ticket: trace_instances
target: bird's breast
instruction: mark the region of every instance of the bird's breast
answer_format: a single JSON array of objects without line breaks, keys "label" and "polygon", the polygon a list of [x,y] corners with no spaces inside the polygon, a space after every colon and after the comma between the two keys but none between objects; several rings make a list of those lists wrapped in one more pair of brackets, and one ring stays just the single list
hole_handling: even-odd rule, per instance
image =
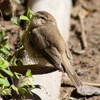
[{"label": "bird's breast", "polygon": [[[39,51],[36,50],[31,42],[28,37],[28,34],[26,32],[25,39],[25,48],[30,58],[31,59],[35,62],[38,63],[43,66],[48,63],[48,62]],[[34,45],[36,45],[35,43]]]}]

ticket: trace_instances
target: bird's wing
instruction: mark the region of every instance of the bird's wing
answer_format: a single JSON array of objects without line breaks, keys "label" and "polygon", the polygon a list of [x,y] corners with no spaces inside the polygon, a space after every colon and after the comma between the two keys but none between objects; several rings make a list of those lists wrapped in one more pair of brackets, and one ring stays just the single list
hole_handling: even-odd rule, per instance
[{"label": "bird's wing", "polygon": [[[50,37],[47,35],[51,35],[46,33],[48,32],[39,29],[37,28],[38,29],[33,29],[31,33],[30,31],[30,37],[29,35],[30,39],[30,42],[31,40],[32,44],[34,47],[35,48],[38,50],[39,50],[39,51],[48,61],[49,62],[53,65],[58,69],[62,71],[63,71],[63,67],[65,72],[66,72],[73,83],[75,87],[77,87],[82,86],[82,82],[81,81],[75,72],[71,64],[69,58],[68,60],[68,55],[67,51],[61,55],[58,50],[60,49],[58,49],[60,46],[58,48],[55,46],[55,42],[53,45],[53,42],[52,42],[54,38],[50,40],[51,39],[46,39]],[[57,36],[55,33],[53,36]],[[58,41],[60,40],[56,41],[57,42],[60,42]],[[59,43],[57,44],[60,45]],[[51,36],[50,38],[52,38]],[[67,48],[65,49],[67,50]],[[66,55],[67,54],[67,57]]]},{"label": "bird's wing", "polygon": [[66,44],[66,47],[65,54],[62,55],[62,60],[63,58],[62,65],[63,66],[64,66],[65,71],[68,75],[70,79],[76,88],[77,88],[83,85],[82,82],[76,73],[73,66],[73,58],[70,51],[69,50]]},{"label": "bird's wing", "polygon": [[65,51],[68,58],[72,66],[73,66],[73,57],[67,45],[67,42],[66,45],[66,50]]},{"label": "bird's wing", "polygon": [[[58,69],[62,71],[63,71],[63,69],[61,65],[62,59],[60,54],[57,49],[53,46],[52,47],[50,41],[47,41],[46,37],[42,36],[42,33],[40,33],[45,31],[41,31],[37,28],[38,29],[31,30],[33,31],[29,33],[29,37],[32,44],[38,51],[39,49],[39,51],[43,56],[44,57],[49,61],[47,62],[49,62],[53,65]],[[44,34],[46,34],[45,32]]]}]

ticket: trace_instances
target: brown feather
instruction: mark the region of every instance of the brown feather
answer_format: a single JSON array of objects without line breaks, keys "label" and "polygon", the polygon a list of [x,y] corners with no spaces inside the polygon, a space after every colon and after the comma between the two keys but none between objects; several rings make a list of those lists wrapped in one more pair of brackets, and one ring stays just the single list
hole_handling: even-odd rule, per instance
[{"label": "brown feather", "polygon": [[[44,62],[38,59],[42,59],[48,62],[54,66],[59,70],[61,71],[65,71],[68,75],[70,79],[73,83],[74,86],[77,87],[82,86],[82,83],[80,79],[76,73],[72,65],[72,57],[70,56],[71,54],[69,52],[68,48],[67,48],[65,43],[57,27],[56,22],[53,16],[50,14],[46,12],[43,11],[37,12],[35,18],[34,16],[31,22],[31,27],[30,25],[29,29],[26,34],[25,39],[25,46],[26,50],[29,54],[34,59],[38,60],[40,64]],[[27,47],[30,46],[29,48]],[[41,17],[42,15],[42,19]],[[43,18],[44,16],[44,20]],[[31,46],[30,44],[31,42]],[[30,47],[30,51],[29,49]]]}]

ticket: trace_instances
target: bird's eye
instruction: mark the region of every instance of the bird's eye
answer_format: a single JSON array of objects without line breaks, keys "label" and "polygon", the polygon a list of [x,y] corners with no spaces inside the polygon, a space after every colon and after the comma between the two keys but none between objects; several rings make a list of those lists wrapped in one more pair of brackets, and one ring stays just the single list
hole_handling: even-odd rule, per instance
[{"label": "bird's eye", "polygon": [[41,17],[41,19],[46,20],[44,17]]}]

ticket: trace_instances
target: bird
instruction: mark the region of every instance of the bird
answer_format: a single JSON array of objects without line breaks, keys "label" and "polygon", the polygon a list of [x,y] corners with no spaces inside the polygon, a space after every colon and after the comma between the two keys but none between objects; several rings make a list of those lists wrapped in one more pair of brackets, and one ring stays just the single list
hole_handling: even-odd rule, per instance
[{"label": "bird", "polygon": [[73,66],[71,62],[71,60],[69,56],[69,50],[66,44],[66,43],[60,33],[58,27],[57,29],[57,24],[56,20],[49,12],[43,11],[39,11],[35,13],[30,21],[30,24],[28,29],[26,33],[25,34],[25,38],[24,43],[26,51],[31,59],[35,61],[42,66],[44,66],[48,63],[55,67],[60,71],[66,73],[69,77],[74,86],[77,88],[83,85],[81,80],[75,71]]}]

